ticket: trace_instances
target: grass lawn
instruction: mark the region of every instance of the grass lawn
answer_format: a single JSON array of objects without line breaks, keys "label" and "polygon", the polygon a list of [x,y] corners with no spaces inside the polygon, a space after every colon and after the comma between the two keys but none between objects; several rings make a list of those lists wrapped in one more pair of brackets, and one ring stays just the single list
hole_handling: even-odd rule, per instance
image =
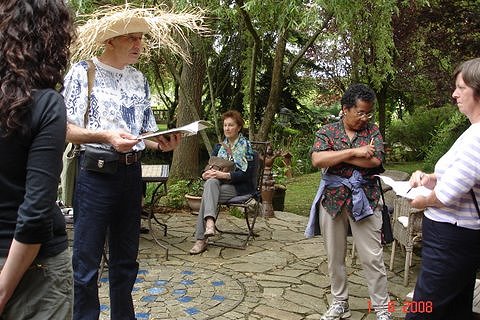
[{"label": "grass lawn", "polygon": [[310,206],[315,196],[320,180],[320,172],[316,172],[292,178],[287,181],[287,187],[285,199],[285,211],[294,213],[299,215],[308,216],[309,214]]},{"label": "grass lawn", "polygon": [[[285,211],[294,213],[299,215],[308,216],[309,214],[310,207],[316,193],[320,180],[320,172],[316,172],[292,178],[287,181],[287,187],[285,201]],[[397,170],[411,173],[416,170],[422,168],[422,162],[405,162],[403,163],[387,163],[384,169],[391,170]]]},{"label": "grass lawn", "polygon": [[413,161],[411,162],[394,162],[388,163],[385,165],[385,169],[390,170],[395,170],[402,171],[406,172],[410,174],[414,172],[416,170],[423,170],[423,162],[417,161]]}]

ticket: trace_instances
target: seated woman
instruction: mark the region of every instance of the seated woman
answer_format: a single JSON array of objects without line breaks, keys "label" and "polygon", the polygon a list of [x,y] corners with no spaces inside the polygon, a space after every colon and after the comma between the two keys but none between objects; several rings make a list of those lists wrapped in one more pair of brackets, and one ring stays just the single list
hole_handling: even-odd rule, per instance
[{"label": "seated woman", "polygon": [[232,172],[224,172],[213,169],[209,169],[203,172],[202,177],[205,181],[200,210],[198,216],[195,237],[197,239],[189,254],[199,254],[206,250],[208,237],[215,235],[215,222],[218,204],[226,201],[236,196],[253,193],[255,188],[252,182],[252,177],[254,173],[254,168],[253,159],[254,155],[252,147],[248,139],[243,136],[241,132],[244,122],[240,113],[234,110],[226,111],[222,116],[225,139],[222,144],[217,144],[212,152],[212,156],[216,156],[234,161],[235,167]]}]

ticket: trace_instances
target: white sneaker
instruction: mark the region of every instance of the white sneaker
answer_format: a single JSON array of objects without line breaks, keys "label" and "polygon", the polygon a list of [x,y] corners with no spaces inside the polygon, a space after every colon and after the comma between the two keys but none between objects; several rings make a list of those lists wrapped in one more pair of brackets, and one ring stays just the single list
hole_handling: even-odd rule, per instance
[{"label": "white sneaker", "polygon": [[385,310],[381,310],[383,311],[378,311],[376,314],[376,319],[379,320],[393,320],[393,318],[390,312],[389,312]]},{"label": "white sneaker", "polygon": [[328,309],[323,315],[320,320],[335,320],[349,318],[351,315],[349,308],[348,302],[346,301],[338,301],[334,300]]}]

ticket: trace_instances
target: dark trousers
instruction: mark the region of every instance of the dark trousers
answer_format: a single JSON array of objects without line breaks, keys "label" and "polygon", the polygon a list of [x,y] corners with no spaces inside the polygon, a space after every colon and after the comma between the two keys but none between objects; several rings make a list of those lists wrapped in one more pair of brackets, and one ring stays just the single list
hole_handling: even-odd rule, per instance
[{"label": "dark trousers", "polygon": [[106,237],[108,236],[109,258],[110,315],[112,320],[128,320],[135,319],[133,304],[131,293],[135,282],[138,271],[137,257],[138,253],[142,190],[140,162],[128,166],[119,164],[117,173],[112,175],[90,172],[81,167],[77,181],[76,192],[74,202],[74,231],[73,254],[74,288],[74,319],[98,320],[100,309],[97,281],[99,267]]},{"label": "dark trousers", "polygon": [[472,312],[473,294],[477,269],[480,264],[480,231],[460,227],[447,223],[436,222],[424,217],[422,228],[422,266],[416,284],[411,308],[405,319],[430,319],[434,320],[441,319],[449,320],[456,319],[468,320],[473,318]]}]

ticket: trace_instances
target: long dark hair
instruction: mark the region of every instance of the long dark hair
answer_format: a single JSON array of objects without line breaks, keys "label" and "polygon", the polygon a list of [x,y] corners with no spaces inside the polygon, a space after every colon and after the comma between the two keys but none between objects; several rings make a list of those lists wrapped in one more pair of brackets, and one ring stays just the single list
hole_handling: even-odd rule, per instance
[{"label": "long dark hair", "polygon": [[72,13],[63,0],[0,0],[0,135],[9,136],[15,133],[25,134],[28,130],[28,124],[25,120],[28,113],[28,107],[31,102],[34,89],[60,89],[63,84],[63,77],[69,62],[69,47],[75,36]]}]

